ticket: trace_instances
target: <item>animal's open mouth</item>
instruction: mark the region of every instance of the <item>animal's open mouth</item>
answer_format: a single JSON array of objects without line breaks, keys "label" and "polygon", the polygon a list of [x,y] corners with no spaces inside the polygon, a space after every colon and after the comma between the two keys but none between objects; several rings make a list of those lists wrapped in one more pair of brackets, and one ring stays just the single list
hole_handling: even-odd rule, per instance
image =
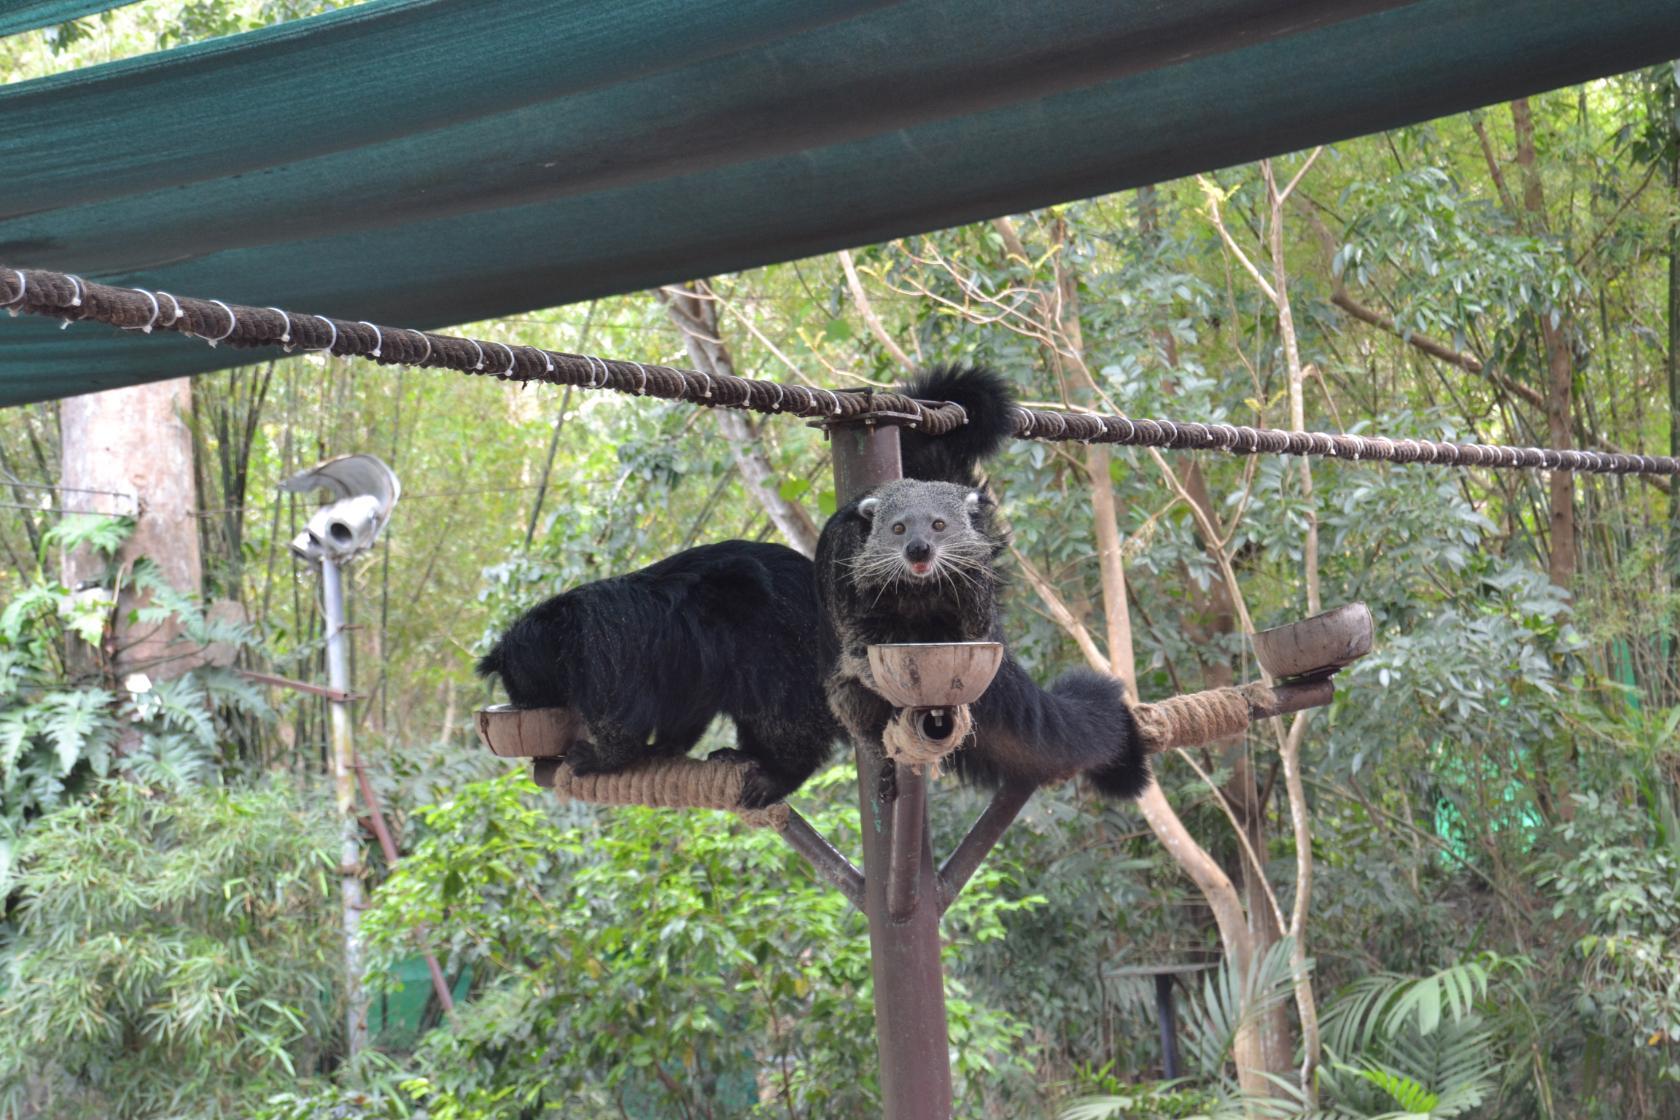
[{"label": "animal's open mouth", "polygon": [[909,565],[911,572],[918,577],[922,577],[928,575],[931,571],[933,566],[931,561],[911,561]]}]

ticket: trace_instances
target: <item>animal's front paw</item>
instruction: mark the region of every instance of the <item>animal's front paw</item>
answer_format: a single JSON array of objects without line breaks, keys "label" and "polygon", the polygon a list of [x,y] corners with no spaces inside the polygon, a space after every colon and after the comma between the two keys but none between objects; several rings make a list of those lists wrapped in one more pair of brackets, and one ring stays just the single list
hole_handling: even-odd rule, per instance
[{"label": "animal's front paw", "polygon": [[793,791],[794,786],[767,773],[755,763],[748,763],[748,770],[744,778],[739,805],[745,809],[763,809],[782,801]]},{"label": "animal's front paw", "polygon": [[897,767],[895,763],[889,760],[884,763],[878,775],[877,796],[884,804],[896,801],[898,795],[897,776]]},{"label": "animal's front paw", "polygon": [[584,775],[605,772],[608,768],[603,762],[596,744],[588,740],[577,740],[570,745],[565,757],[565,764],[576,775]]},{"label": "animal's front paw", "polygon": [[743,763],[751,763],[750,757],[738,749],[734,748],[720,748],[710,752],[707,756],[707,761],[712,762]]}]

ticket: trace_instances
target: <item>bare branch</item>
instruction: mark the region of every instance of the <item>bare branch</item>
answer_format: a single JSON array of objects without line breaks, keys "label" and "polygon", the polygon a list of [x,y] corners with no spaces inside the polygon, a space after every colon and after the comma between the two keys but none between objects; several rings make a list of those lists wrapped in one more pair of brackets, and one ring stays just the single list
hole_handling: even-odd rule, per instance
[{"label": "bare branch", "polygon": [[993,226],[1003,240],[1007,254],[1011,258],[1018,258],[1022,263],[1030,266],[1032,262],[1011,220],[1007,217],[993,219]]},{"label": "bare branch", "polygon": [[849,251],[841,250],[837,255],[842,266],[853,301],[869,330],[887,351],[906,372],[915,373],[915,364],[890,336],[871,305]]},{"label": "bare branch", "polygon": [[1097,647],[1088,628],[1072,611],[1046,578],[1018,548],[1011,544],[1010,550],[1019,565],[1024,576],[1044,604],[1052,620],[1074,639],[1089,664],[1103,672],[1110,672],[1109,661]]},{"label": "bare branch", "polygon": [[1321,144],[1311,152],[1303,164],[1282,191],[1278,193],[1276,201],[1280,204],[1286,201],[1325,148]]},{"label": "bare branch", "polygon": [[1478,111],[1470,115],[1472,129],[1478,138],[1492,180],[1503,205],[1509,214],[1514,218],[1521,222],[1521,213],[1509,191],[1487,132],[1482,114]]},{"label": "bare branch", "polygon": [[[1265,865],[1259,858],[1250,841],[1246,830],[1238,820],[1228,800],[1219,786],[1212,781],[1211,777],[1196,761],[1189,751],[1181,749],[1177,753],[1197,774],[1207,786],[1231,825],[1253,868],[1262,870]],[[1262,872],[1256,876],[1278,928],[1284,930],[1285,924],[1282,909],[1267,877]]]},{"label": "bare branch", "polygon": [[[714,410],[718,427],[727,439],[745,485],[790,545],[807,556],[814,556],[818,535],[816,524],[803,507],[783,497],[763,448],[760,432],[744,414],[729,408]],[[660,288],[657,293],[673,323],[682,331],[691,362],[698,369],[721,376],[735,376],[732,357],[718,330],[718,300],[700,283],[690,286]]]},{"label": "bare branch", "polygon": [[1198,176],[1198,181],[1201,185],[1207,200],[1207,207],[1210,218],[1222,240],[1232,254],[1255,281],[1267,298],[1275,303],[1277,297],[1271,286],[1236,242],[1224,224],[1219,206],[1222,195],[1215,183],[1203,176]]}]

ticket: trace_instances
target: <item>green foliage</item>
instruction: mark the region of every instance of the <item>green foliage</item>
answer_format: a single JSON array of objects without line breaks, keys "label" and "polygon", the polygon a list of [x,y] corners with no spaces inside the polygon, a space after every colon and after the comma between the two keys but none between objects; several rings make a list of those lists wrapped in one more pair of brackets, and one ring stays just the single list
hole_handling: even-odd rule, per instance
[{"label": "green foliage", "polygon": [[[216,779],[217,747],[228,716],[265,717],[270,712],[260,692],[228,670],[205,665],[171,679],[152,682],[143,672],[115,682],[101,668],[105,656],[99,645],[117,600],[111,591],[97,587],[75,592],[39,576],[0,610],[0,890],[5,887],[12,846],[27,822],[60,806],[118,765],[116,750],[122,745],[121,769],[140,782],[158,789],[177,790]],[[149,562],[139,561],[125,587],[147,595],[146,605],[135,611],[140,622],[176,628],[182,646],[202,647],[214,642],[245,646],[254,640],[248,627],[209,620],[195,599],[167,587]],[[114,549],[121,539],[105,535],[108,518],[69,522],[65,543],[93,543],[81,530],[98,522],[98,539]],[[91,665],[90,679],[68,679],[65,665]]]},{"label": "green foliage", "polygon": [[[453,968],[470,962],[495,978],[450,1023],[423,1039],[409,1088],[436,1118],[515,1117],[523,1110],[559,1109],[583,1117],[706,1108],[714,1115],[863,1115],[877,1107],[870,973],[864,920],[770,832],[745,829],[723,814],[617,809],[600,825],[541,806],[527,780],[511,777],[466,785],[449,801],[422,811],[425,835],[379,892],[366,920],[370,936],[387,958],[403,953],[421,929],[431,945],[448,948]],[[975,1101],[1019,1066],[1014,1053],[1024,1025],[970,999],[956,982],[949,992],[955,1071],[964,1098]],[[992,868],[952,911],[950,951],[1001,937],[1004,917],[1042,901],[1010,892],[1006,869]],[[813,817],[831,835],[846,835],[850,813],[832,808]],[[848,779],[842,771],[826,781],[834,787]]]},{"label": "green foliage", "polygon": [[1680,970],[1680,852],[1673,829],[1674,807],[1664,788],[1660,796],[1641,805],[1620,804],[1591,792],[1576,796],[1576,815],[1560,827],[1557,847],[1541,860],[1540,881],[1554,898],[1553,917],[1572,920],[1582,932],[1574,946],[1585,971],[1576,1010],[1612,1038],[1625,1038],[1669,1080],[1680,1081]]},{"label": "green foliage", "polygon": [[135,524],[133,518],[88,514],[72,514],[66,516],[43,535],[43,548],[61,548],[68,551],[85,546],[107,558],[111,558],[132,533]]},{"label": "green foliage", "polygon": [[0,1117],[243,1118],[261,1100],[318,1066],[337,1030],[337,953],[329,892],[335,860],[331,825],[321,797],[305,797],[288,783],[268,782],[246,790],[199,788],[164,797],[130,782],[110,782],[85,799],[35,821],[19,851],[16,925],[0,978]]},{"label": "green foliage", "polygon": [[[647,399],[367,368],[316,354],[249,371],[200,377],[196,397],[208,581],[261,619],[260,665],[318,680],[314,575],[284,552],[309,503],[272,497],[276,482],[321,455],[362,447],[391,457],[407,492],[377,554],[354,572],[360,748],[409,853],[373,915],[391,957],[434,945],[478,990],[415,1054],[274,1086],[273,1116],[595,1114],[768,1113],[867,1115],[874,1059],[860,924],[776,845],[720,816],[561,812],[525,791],[469,785],[495,763],[472,745],[464,714],[490,695],[471,675],[471,649],[536,598],[709,540],[774,537],[707,412]],[[1679,600],[1668,495],[1622,478],[1575,477],[1579,574],[1567,600],[1544,575],[1553,543],[1544,475],[1314,461],[1309,501],[1294,460],[1167,453],[1182,480],[1194,462],[1254,621],[1262,627],[1304,614],[1305,526],[1317,522],[1323,602],[1367,601],[1379,623],[1375,653],[1338,677],[1338,702],[1312,717],[1303,751],[1316,883],[1307,928],[1330,1047],[1319,1088],[1326,1112],[1673,1120],[1677,1021]],[[1527,214],[1507,106],[1336,144],[1297,185],[1281,233],[1313,429],[1528,445],[1550,443],[1543,323],[1567,340],[1575,398],[1566,440],[1666,452],[1673,419],[1665,393],[1677,140],[1673,66],[1530,98],[1543,213]],[[1116,411],[1288,427],[1279,317],[1207,222],[1203,189],[1193,180],[1014,216],[1026,260],[987,222],[853,252],[882,328],[917,361],[991,361],[1036,403],[1082,396],[1080,363]],[[1224,1115],[1263,1107],[1230,1091],[1228,1041],[1247,995],[1225,974],[1192,1010],[1205,1048],[1194,1084],[1161,1087],[1151,993],[1125,967],[1203,957],[1221,947],[1197,892],[1136,815],[1063,789],[1041,791],[945,928],[962,1115],[1043,1116],[1059,1084],[1125,1115]],[[1,516],[0,732],[0,877],[9,844],[116,768],[114,737],[142,733],[119,767],[157,791],[208,782],[229,763],[229,719],[261,703],[252,687],[215,672],[133,694],[115,674],[70,666],[108,636],[115,576],[75,593],[46,577],[58,548],[110,552],[123,521],[56,518],[44,503]],[[1112,463],[1143,698],[1254,675],[1246,646],[1213,595],[1225,578],[1187,505],[1145,454],[1116,448]],[[830,257],[716,278],[722,334],[740,374],[840,386],[901,376]],[[1083,449],[1033,441],[1014,445],[989,467],[1019,547],[1103,645]],[[325,6],[318,0],[195,0],[134,6],[0,44],[0,70],[11,80],[209,37]],[[480,337],[683,365],[682,342],[655,300],[641,293],[472,327]],[[805,425],[766,419],[757,437],[783,497],[820,519],[835,508],[825,442]],[[51,409],[20,408],[0,420],[0,490],[30,504],[61,453]],[[1244,867],[1219,801],[1174,758],[1157,767],[1169,802],[1227,872]],[[1079,661],[1078,650],[1018,578],[1005,630],[1039,680]],[[1287,906],[1295,856],[1268,736],[1250,735],[1241,758],[1268,790],[1260,857]],[[319,764],[324,710],[311,699],[251,734],[260,754],[304,771]],[[1212,175],[1231,232],[1265,268],[1266,190],[1253,166]],[[844,839],[854,813],[838,772],[804,794]],[[932,805],[939,839],[959,836],[979,804],[942,786]],[[1020,329],[1051,291],[1082,343]],[[198,640],[237,641],[161,591],[149,610],[175,614]],[[1281,1076],[1271,1111],[1309,1113],[1305,1092]],[[1393,318],[1394,331],[1344,315],[1338,292]],[[1200,759],[1222,787],[1238,775],[1235,750]],[[1443,363],[1415,345],[1425,335],[1469,359]],[[249,459],[229,452],[248,418]]]},{"label": "green foliage", "polygon": [[[1201,989],[1186,1007],[1183,1018],[1188,1053],[1204,1075],[1216,1080],[1224,1079],[1239,1031],[1258,1023],[1267,1010],[1290,998],[1296,974],[1291,959],[1295,942],[1286,936],[1273,943],[1246,971],[1237,969],[1227,957],[1203,979]],[[1310,971],[1312,964],[1309,958],[1305,967]]]},{"label": "green foliage", "polygon": [[1455,1024],[1468,1018],[1476,1004],[1487,996],[1490,969],[1483,961],[1468,961],[1426,977],[1411,978],[1386,972],[1361,978],[1344,990],[1324,1015],[1322,1027],[1325,1044],[1333,1050],[1347,1054],[1365,1052],[1381,1038],[1398,1036],[1411,1029],[1420,1035],[1431,1035],[1442,1023],[1444,1010],[1449,1021]]},{"label": "green foliage", "polygon": [[[1224,1115],[1219,1098],[1198,1090],[1181,1081],[1163,1081],[1123,1087],[1105,1085],[1105,1092],[1080,1099],[1060,1111],[1058,1120],[1208,1120],[1217,1115]],[[1111,1082],[1115,1079],[1100,1072],[1093,1080]]]}]

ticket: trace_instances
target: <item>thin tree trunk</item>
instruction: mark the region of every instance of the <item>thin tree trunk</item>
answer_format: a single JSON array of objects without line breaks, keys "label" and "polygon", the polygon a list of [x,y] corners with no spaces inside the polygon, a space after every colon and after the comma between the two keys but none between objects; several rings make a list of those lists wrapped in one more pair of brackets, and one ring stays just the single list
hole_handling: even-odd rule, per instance
[{"label": "thin tree trunk", "polygon": [[[1214,917],[1229,964],[1238,975],[1246,975],[1257,959],[1256,944],[1241,897],[1229,876],[1187,830],[1158,785],[1153,782],[1136,803],[1157,838],[1201,891]],[[1130,615],[1117,506],[1111,472],[1112,455],[1107,445],[1089,444],[1085,452],[1099,562],[1108,664],[1095,666],[1120,678],[1133,700],[1138,699],[1134,638]],[[1062,267],[1063,255],[1056,255],[1057,332],[1065,342],[1058,356],[1069,360],[1078,375],[1075,394],[1094,404],[1101,393],[1085,361],[1076,275]],[[1250,1094],[1265,1095],[1270,1088],[1264,1032],[1251,1022],[1238,1032],[1233,1053],[1240,1085]],[[1058,240],[1066,240],[1065,223],[1057,222],[1054,232]],[[1018,238],[1005,237],[1012,252],[1021,246]]]},{"label": "thin tree trunk", "polygon": [[[1573,357],[1568,340],[1568,308],[1558,307],[1541,313],[1540,325],[1547,362],[1546,415],[1549,441],[1553,447],[1569,447],[1573,429]],[[1575,576],[1576,544],[1572,471],[1552,471],[1549,478],[1550,520],[1550,554],[1548,568],[1552,584],[1569,591]],[[1516,161],[1523,173],[1523,221],[1531,233],[1541,236],[1546,230],[1543,188],[1535,157],[1532,116],[1528,99],[1522,98],[1510,103],[1516,142]]]},{"label": "thin tree trunk", "polygon": [[[1666,357],[1670,424],[1670,455],[1680,457],[1680,219],[1670,225],[1668,251],[1668,344]],[[1671,492],[1668,510],[1668,554],[1671,590],[1680,595],[1680,486]],[[1669,179],[1673,202],[1680,205],[1680,129],[1670,136],[1676,150],[1671,158]],[[1672,636],[1669,660],[1674,687],[1680,690],[1680,635]]]},{"label": "thin tree trunk", "polygon": [[874,310],[862,283],[850,253],[842,249],[837,255],[840,262],[854,303],[870,332],[905,373],[915,372],[915,364],[890,335]]},{"label": "thin tree trunk", "polygon": [[[1298,717],[1280,747],[1280,763],[1284,771],[1297,853],[1297,884],[1289,931],[1294,937],[1292,962],[1296,971],[1296,993],[1304,1044],[1303,1089],[1316,1099],[1313,1087],[1319,1044],[1316,1006],[1306,968],[1306,924],[1312,885],[1311,835],[1300,777],[1300,749],[1306,722]],[[1289,291],[1283,239],[1284,207],[1289,188],[1279,192],[1270,160],[1262,163],[1270,204],[1269,226],[1273,289],[1287,376],[1291,423],[1294,430],[1305,430],[1304,403],[1305,370],[1302,364]],[[1298,463],[1302,507],[1306,523],[1303,550],[1308,616],[1321,613],[1318,528],[1310,460],[1302,456]],[[1276,1046],[1284,1039],[1269,1039]]]}]

